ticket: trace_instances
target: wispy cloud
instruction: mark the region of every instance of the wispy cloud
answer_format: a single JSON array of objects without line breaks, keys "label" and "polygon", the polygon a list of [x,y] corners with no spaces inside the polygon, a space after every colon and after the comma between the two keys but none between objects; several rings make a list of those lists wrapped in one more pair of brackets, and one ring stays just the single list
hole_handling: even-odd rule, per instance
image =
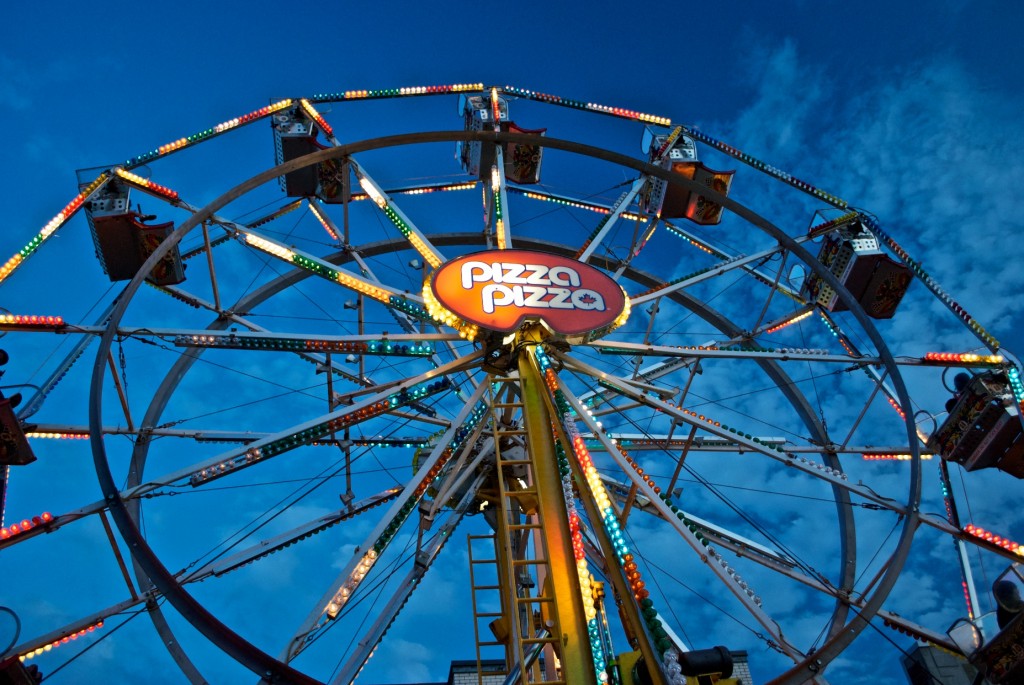
[{"label": "wispy cloud", "polygon": [[[1024,222],[1015,206],[1016,185],[1024,170],[1021,155],[1024,140],[1017,134],[1016,113],[1021,110],[1022,97],[982,90],[964,65],[948,60],[895,67],[866,74],[862,82],[878,84],[855,92],[831,80],[827,68],[807,63],[793,41],[761,52],[748,76],[757,86],[757,98],[733,120],[714,125],[726,140],[877,215],[881,223],[975,318],[1010,346],[1021,337],[1019,292],[1024,274],[1018,266],[1024,254]],[[946,540],[939,560],[934,546],[915,545],[915,554],[891,600],[893,607],[934,628],[966,612],[958,588],[955,560]],[[947,309],[915,282],[895,321],[878,324],[896,353],[926,349],[963,349],[978,345]],[[864,553],[871,554],[874,543],[886,535],[890,522],[877,517],[858,524]],[[998,486],[976,513],[999,518],[1009,505]],[[835,676],[842,682],[858,682],[852,663],[836,663]],[[881,470],[872,483],[900,488],[901,475]],[[797,637],[813,636],[814,626],[788,625]],[[942,511],[934,491],[926,491],[930,509]],[[793,515],[795,508],[780,504],[779,519]],[[758,589],[776,598],[773,581]],[[969,479],[991,481],[990,474],[970,474]],[[806,535],[808,520],[800,528]]]}]

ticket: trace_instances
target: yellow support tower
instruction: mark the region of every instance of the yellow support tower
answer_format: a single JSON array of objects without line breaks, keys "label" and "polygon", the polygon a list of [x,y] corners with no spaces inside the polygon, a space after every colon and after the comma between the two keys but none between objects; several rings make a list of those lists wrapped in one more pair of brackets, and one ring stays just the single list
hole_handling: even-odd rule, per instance
[{"label": "yellow support tower", "polygon": [[[497,468],[496,559],[506,567],[498,574],[508,582],[509,614],[503,618],[513,657],[512,671],[522,669],[522,682],[551,685],[596,682],[579,582],[574,560],[565,501],[555,453],[552,421],[543,397],[543,380],[528,358],[529,346],[523,348],[518,375],[491,376],[491,421]],[[545,655],[543,672],[535,659],[542,649]]]}]

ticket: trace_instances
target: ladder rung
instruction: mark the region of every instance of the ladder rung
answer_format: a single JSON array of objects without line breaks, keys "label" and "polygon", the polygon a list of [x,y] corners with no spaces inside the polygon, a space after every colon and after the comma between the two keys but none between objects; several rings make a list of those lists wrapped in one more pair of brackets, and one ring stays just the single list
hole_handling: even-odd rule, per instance
[{"label": "ladder rung", "polygon": [[483,585],[479,586],[473,586],[472,589],[473,591],[488,590],[494,590],[501,589],[501,585]]},{"label": "ladder rung", "polygon": [[527,431],[524,429],[500,429],[495,431],[495,434],[500,436],[519,435],[527,435]]},{"label": "ladder rung", "polygon": [[480,646],[499,646],[499,645],[503,646],[505,644],[504,643],[497,641],[485,641],[487,642],[482,642],[476,643]]},{"label": "ladder rung", "polygon": [[476,613],[474,617],[481,618],[487,618],[500,617],[504,615],[500,612],[484,612],[480,613]]},{"label": "ladder rung", "polygon": [[524,638],[519,641],[523,644],[554,644],[560,641],[555,637],[544,637],[542,638]]},{"label": "ladder rung", "polygon": [[503,494],[507,497],[520,497],[526,495],[536,496],[537,494],[536,490],[532,489],[512,490],[506,489]]},{"label": "ladder rung", "polygon": [[535,565],[546,564],[548,563],[546,559],[516,559],[512,560],[512,565]]},{"label": "ladder rung", "polygon": [[528,459],[501,459],[499,463],[503,466],[528,465],[532,465],[532,460]]},{"label": "ladder rung", "polygon": [[550,603],[554,601],[554,597],[542,596],[537,596],[533,597],[528,597],[526,598],[518,597],[514,600],[518,603],[524,604],[533,603]]},{"label": "ladder rung", "polygon": [[525,405],[521,402],[511,402],[509,403],[493,403],[490,405],[494,408],[502,408],[517,407],[521,408]]},{"label": "ladder rung", "polygon": [[518,497],[524,495],[531,495],[536,496],[537,492],[535,489],[529,488],[528,489],[516,490],[508,490],[505,492],[505,496],[510,497]]},{"label": "ladder rung", "polygon": [[542,529],[542,526],[538,523],[536,524],[509,524],[508,527],[511,530],[535,530]]},{"label": "ladder rung", "polygon": [[493,564],[498,561],[495,559],[470,559],[471,563],[476,564]]}]

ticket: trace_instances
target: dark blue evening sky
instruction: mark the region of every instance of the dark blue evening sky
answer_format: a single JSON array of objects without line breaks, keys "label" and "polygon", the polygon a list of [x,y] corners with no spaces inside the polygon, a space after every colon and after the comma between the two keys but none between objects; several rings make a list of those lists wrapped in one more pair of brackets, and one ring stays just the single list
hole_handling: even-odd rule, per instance
[{"label": "dark blue evening sky", "polygon": [[[1024,49],[1019,36],[1024,10],[1019,3],[959,0],[865,2],[809,1],[686,3],[559,2],[309,3],[233,2],[58,2],[7,4],[0,21],[0,113],[5,124],[0,142],[0,185],[6,217],[0,236],[0,264],[24,245],[76,193],[75,169],[113,164],[277,99],[348,90],[469,82],[514,86],[657,114],[694,126],[872,211],[1010,351],[1023,352],[1020,291],[1024,285],[1024,222],[1016,201],[1024,171]],[[139,620],[130,638],[106,640],[89,654],[85,672],[68,667],[49,682],[183,682],[150,628]],[[378,658],[365,681],[444,680],[449,659],[472,658],[471,645],[442,654],[411,630],[395,634],[390,660]],[[837,662],[831,683],[902,684],[898,648],[870,633]],[[0,290],[0,308],[21,314],[20,293],[41,302],[68,303],[85,320],[85,294],[53,287],[45,273],[31,262]],[[1024,521],[1006,511],[1018,482],[1004,477],[976,501],[992,528],[1024,540]],[[959,597],[959,585],[937,586],[911,573],[906,597],[941,623]],[[885,329],[891,340],[919,352],[937,309],[922,305]],[[65,620],[60,576],[53,577],[53,596],[35,596],[19,605],[40,624]],[[108,579],[120,575],[97,531],[99,553],[85,541],[64,552]],[[266,168],[230,157],[212,159],[206,172],[236,182]],[[67,506],[81,506],[97,498],[93,482],[60,482],[53,486]],[[15,477],[7,505],[13,517],[50,507],[19,491]],[[14,571],[0,558],[0,606],[21,601]],[[439,602],[461,597],[455,578],[430,586]],[[239,675],[223,658],[199,647],[212,672]],[[252,582],[265,588],[296,569],[270,567]],[[85,260],[47,267],[96,275],[91,253]],[[349,142],[340,106],[328,115],[342,141]],[[31,561],[50,571],[65,560],[47,555]],[[5,382],[20,382],[26,375],[13,359]],[[257,156],[271,166],[271,139],[267,134]],[[52,672],[63,660],[50,654],[40,667]],[[759,646],[751,648],[751,661],[774,658]],[[452,95],[450,129],[460,127]],[[879,653],[877,671],[864,667]],[[82,220],[67,231],[87,232]],[[210,200],[228,185],[209,189]],[[901,648],[910,641],[892,634]],[[463,569],[461,557],[449,569]]]}]

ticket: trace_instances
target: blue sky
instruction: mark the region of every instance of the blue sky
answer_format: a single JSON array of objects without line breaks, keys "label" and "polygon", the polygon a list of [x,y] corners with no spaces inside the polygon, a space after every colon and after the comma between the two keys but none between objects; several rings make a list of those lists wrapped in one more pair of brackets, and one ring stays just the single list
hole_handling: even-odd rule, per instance
[{"label": "blue sky", "polygon": [[[867,209],[1011,352],[1021,350],[1022,222],[1014,201],[1021,170],[1024,60],[1014,31],[1024,17],[1015,5],[949,1],[934,3],[735,2],[681,9],[674,3],[523,3],[513,6],[393,3],[359,7],[187,2],[171,5],[54,3],[44,10],[23,3],[7,9],[0,33],[0,105],[7,123],[0,177],[7,211],[0,260],[17,251],[75,194],[75,169],[109,165],[282,98],[353,89],[473,82],[504,84],[673,117]],[[99,522],[90,520],[0,554],[0,577],[23,579],[0,590],[0,604],[16,607],[28,632],[51,629],[124,597],[123,583]],[[309,611],[308,586],[316,596],[344,565],[370,524],[356,521],[342,533],[314,537],[302,554],[274,556],[241,572],[237,582],[194,586],[196,595],[248,638],[274,652],[281,632],[254,605],[292,625]],[[445,679],[449,660],[472,658],[463,549],[452,549],[439,562],[359,681],[373,683]],[[77,323],[93,323],[109,285],[97,268],[83,217],[78,217],[0,289],[0,306],[16,313],[60,314]],[[767,462],[698,466],[705,477],[783,494],[733,494],[815,564],[833,572],[835,509],[807,497],[831,497],[820,484],[791,479]],[[660,590],[689,637],[748,650],[759,683],[785,663],[730,617],[739,611],[724,597],[725,614],[698,599],[696,592],[719,593],[682,550],[663,545],[667,531],[637,518],[632,535],[654,565],[667,570]],[[227,535],[289,490],[283,485],[260,490],[260,500],[214,491],[165,498],[146,512],[147,535],[174,571],[194,561],[203,545]],[[85,441],[38,444],[39,463],[12,475],[8,521],[45,510],[64,513],[99,498]],[[53,683],[129,681],[183,682],[144,615],[110,635],[53,677]],[[273,164],[270,134],[255,130],[154,168],[154,179],[184,191],[198,205]],[[963,611],[949,540],[925,530],[915,543],[914,557],[886,606],[940,631]],[[333,107],[326,116],[344,142],[386,133],[459,127],[454,96],[413,106]],[[976,344],[917,283],[894,320],[878,326],[897,353],[968,349]],[[639,128],[610,120],[513,103],[527,128],[549,126],[549,134],[639,154]],[[975,522],[1020,541],[1024,524],[1010,513],[1018,482],[1003,474],[953,474]],[[831,683],[903,683],[896,646],[871,630],[834,663]],[[743,397],[728,373],[710,370],[699,389],[707,403],[746,417],[751,431],[800,430],[782,408]],[[812,642],[828,612],[790,583],[754,575],[793,639]],[[808,203],[740,170],[732,196],[762,209],[796,235],[808,220]],[[291,388],[322,383],[322,377],[297,380],[287,359],[238,361],[255,378],[235,379],[240,397],[264,397],[268,378]],[[172,615],[180,639],[211,682],[234,682],[248,677]],[[210,367],[196,372],[167,412],[171,418],[204,416],[223,376]],[[84,423],[89,352],[51,403],[47,420]],[[870,391],[852,379],[828,378],[817,394],[828,416],[851,421]],[[4,382],[39,382],[53,350],[32,340],[5,345],[14,353]],[[168,306],[146,292],[128,319],[151,326],[203,325],[201,317]],[[873,573],[894,520],[868,514],[860,523],[863,564]],[[142,408],[159,379],[146,376],[147,349],[125,343],[130,395]],[[850,472],[884,494],[902,492],[905,469],[853,463]],[[924,409],[941,410],[941,384],[934,373],[907,373],[912,394]],[[271,418],[268,411],[239,409],[215,414],[218,428],[257,429]],[[326,512],[330,504],[310,498],[286,510],[272,525],[282,529]],[[890,409],[872,405],[870,436],[882,442],[899,429]],[[324,309],[340,309],[344,297],[318,290],[281,302],[279,315],[315,296]],[[253,274],[267,276],[260,260],[217,265],[242,287]],[[679,276],[691,270],[682,256],[645,254],[646,263]],[[825,346],[820,327],[779,339],[794,347]],[[43,672],[52,672],[79,649],[77,642],[38,659]],[[980,555],[974,560],[982,593],[1003,563]],[[941,511],[932,464],[925,464],[925,510]],[[713,237],[741,251],[749,235],[735,222]],[[319,386],[294,400],[294,410],[314,415],[324,391]],[[717,506],[695,483],[685,485],[683,507]],[[313,675],[345,649],[344,640],[308,661]],[[714,336],[707,327],[685,326],[693,345]],[[708,165],[735,169],[735,163],[708,153]],[[126,453],[127,439],[110,438],[118,460]],[[906,650],[911,641],[888,630],[890,640]],[[209,456],[221,448],[198,445],[188,449]],[[697,290],[698,297],[719,298],[714,289]],[[644,319],[634,319],[632,333],[642,335]],[[383,179],[398,182],[403,173],[388,170]],[[881,673],[863,673],[869,658]],[[667,468],[646,455],[653,472]],[[442,230],[435,213],[424,224]],[[446,221],[464,220],[453,206]]]}]

